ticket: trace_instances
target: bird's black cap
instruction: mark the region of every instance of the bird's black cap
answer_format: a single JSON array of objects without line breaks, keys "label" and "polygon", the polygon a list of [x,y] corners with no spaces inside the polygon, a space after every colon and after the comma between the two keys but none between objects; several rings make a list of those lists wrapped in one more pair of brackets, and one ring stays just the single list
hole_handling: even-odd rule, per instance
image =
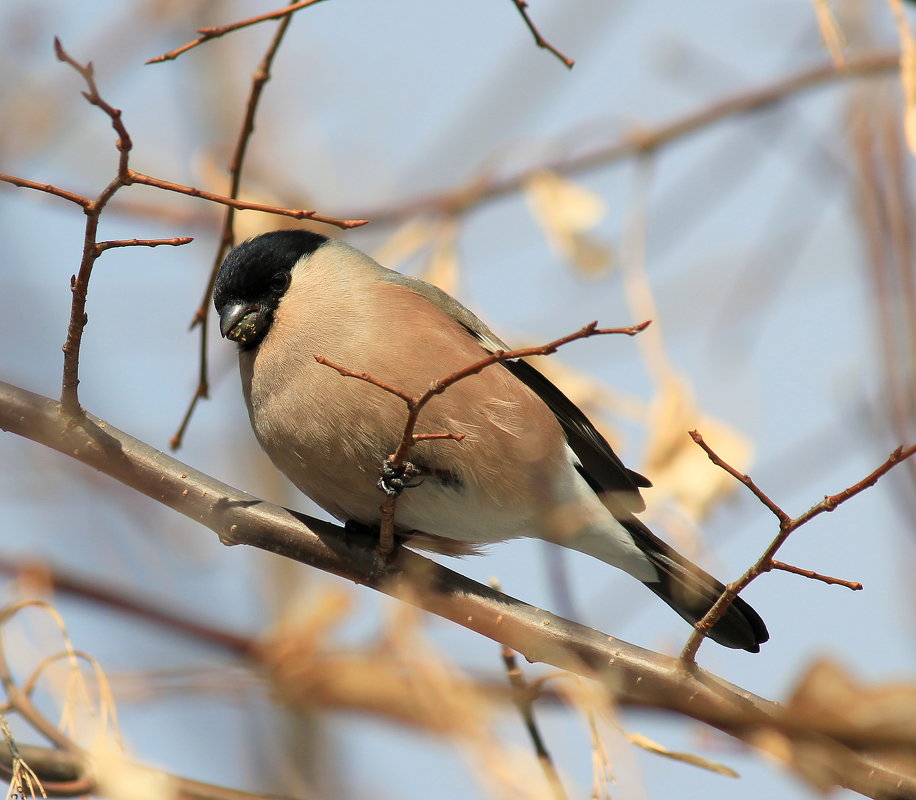
[{"label": "bird's black cap", "polygon": [[220,318],[220,331],[223,336],[237,342],[242,350],[256,348],[271,327],[274,313],[291,280],[291,270],[300,259],[314,252],[328,241],[328,237],[307,231],[283,230],[261,235],[244,242],[230,252],[221,266],[214,285],[213,301]]},{"label": "bird's black cap", "polygon": [[218,312],[228,304],[256,300],[270,294],[271,279],[279,272],[291,270],[302,257],[312,253],[329,240],[327,236],[305,230],[281,230],[267,233],[245,241],[230,252],[221,266],[214,286],[213,301]]}]

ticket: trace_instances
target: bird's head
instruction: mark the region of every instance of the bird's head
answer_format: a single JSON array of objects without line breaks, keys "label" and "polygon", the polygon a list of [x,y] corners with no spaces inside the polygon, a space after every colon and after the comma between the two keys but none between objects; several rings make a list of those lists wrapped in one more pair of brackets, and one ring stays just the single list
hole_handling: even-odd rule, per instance
[{"label": "bird's head", "polygon": [[221,336],[236,342],[242,350],[250,350],[258,345],[270,329],[275,311],[291,283],[293,267],[328,241],[324,235],[302,230],[282,230],[260,235],[244,242],[230,252],[220,267],[214,286],[213,298],[215,307],[220,319]]}]

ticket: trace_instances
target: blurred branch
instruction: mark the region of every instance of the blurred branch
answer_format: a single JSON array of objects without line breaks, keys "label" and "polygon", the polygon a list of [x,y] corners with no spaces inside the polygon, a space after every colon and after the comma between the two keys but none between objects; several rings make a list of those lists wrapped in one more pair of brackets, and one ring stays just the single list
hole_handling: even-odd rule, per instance
[{"label": "blurred branch", "polygon": [[502,646],[501,653],[508,680],[513,690],[513,697],[535,751],[536,756],[554,796],[558,800],[567,800],[568,796],[562,783],[560,776],[545,744],[535,717],[533,704],[534,692],[525,679],[519,666],[515,653],[508,647]]},{"label": "blurred branch", "polygon": [[840,585],[855,591],[861,590],[864,588],[861,582],[855,581],[850,581],[829,576],[772,559],[770,561],[770,569],[785,571],[790,573],[795,574],[832,585]]},{"label": "blurred branch", "polygon": [[800,717],[700,669],[684,670],[678,660],[643,649],[540,610],[480,584],[401,547],[390,562],[380,557],[369,543],[342,536],[340,528],[273,505],[206,476],[88,414],[73,416],[55,401],[0,382],[0,427],[62,452],[210,528],[226,545],[245,544],[293,559],[407,601],[512,648],[531,661],[541,661],[605,682],[614,694],[635,705],[672,711],[705,723],[751,744],[760,744],[762,732],[778,731],[790,747],[797,745],[815,749],[822,743],[843,756],[830,759],[832,781],[871,797],[916,797],[916,777],[902,773],[888,763],[849,748],[875,749],[875,740],[856,731],[823,724],[817,717]]},{"label": "blurred branch", "polygon": [[[895,439],[904,440],[913,435],[916,421],[916,244],[912,228],[913,204],[909,191],[910,161],[900,129],[897,93],[860,93],[853,98],[848,111],[849,142],[855,167],[855,189],[860,230],[865,249],[865,270],[873,288],[874,324],[879,333],[881,374],[875,385],[880,388],[879,400]],[[909,462],[910,488],[900,494],[905,511],[913,512],[916,482],[916,463]]]},{"label": "blurred branch", "polygon": [[793,532],[820,514],[833,511],[840,505],[873,485],[896,465],[916,454],[916,444],[908,447],[901,446],[892,452],[885,462],[863,479],[837,494],[828,496],[794,519],[784,511],[747,475],[741,473],[718,456],[697,431],[691,431],[690,436],[706,453],[712,462],[746,486],[779,520],[779,533],[756,562],[736,581],[727,585],[723,593],[703,618],[695,624],[695,630],[682,650],[681,659],[685,662],[692,663],[706,633],[721,618],[737,596],[747,585],[762,574],[776,568],[826,582],[843,584],[853,588],[861,588],[861,584],[844,581],[797,568],[772,560],[775,554]]},{"label": "blurred branch", "polygon": [[843,68],[845,61],[843,50],[845,39],[831,8],[829,0],[813,0],[816,17],[823,41],[835,64],[839,68]]},{"label": "blurred branch", "polygon": [[537,46],[547,50],[557,57],[567,68],[572,69],[576,61],[566,56],[555,47],[542,37],[539,31],[533,23],[528,13],[528,3],[524,0],[512,0],[532,35]]},{"label": "blurred branch", "polygon": [[97,578],[83,578],[57,570],[53,570],[46,564],[34,561],[14,561],[0,555],[0,573],[17,578],[32,586],[37,586],[39,590],[61,591],[82,599],[103,605],[116,611],[188,636],[199,642],[205,642],[239,656],[248,655],[255,644],[252,639],[218,628],[188,619],[185,614],[164,608],[162,600],[146,599],[132,594],[125,589],[102,585]]},{"label": "blurred branch", "polygon": [[[48,797],[72,797],[98,793],[102,782],[93,772],[92,760],[84,754],[30,745],[16,745],[12,748],[8,742],[0,745],[0,772],[11,774],[17,753],[41,781],[41,785]],[[172,791],[168,796],[172,800],[264,800],[265,794],[246,792],[192,780],[133,763],[130,768],[146,775],[153,775],[159,778],[162,784]],[[104,776],[104,763],[98,766]],[[284,800],[278,796],[270,796],[275,800]]]},{"label": "blurred branch", "polygon": [[63,621],[54,609],[42,602],[27,601],[5,607],[0,613],[0,626],[4,625],[22,609],[37,606],[49,612],[58,624],[66,649],[57,655],[44,659],[22,684],[15,677],[7,659],[6,636],[0,636],[0,679],[6,699],[3,708],[4,714],[17,716],[35,733],[48,740],[54,748],[17,745],[4,716],[0,721],[5,746],[0,746],[0,773],[8,773],[11,783],[10,791],[22,796],[54,796],[67,797],[91,794],[119,796],[115,788],[155,779],[164,788],[170,789],[169,797],[202,800],[253,800],[263,796],[190,780],[126,761],[120,754],[119,739],[115,736],[106,746],[97,729],[91,748],[84,748],[65,732],[73,724],[64,722],[73,712],[73,697],[67,694],[60,723],[55,724],[33,701],[36,680],[46,666],[53,661],[67,659],[81,681],[78,660],[86,660],[96,668],[99,709],[88,710],[103,721],[115,718],[113,703],[104,677],[91,657],[74,649]]},{"label": "blurred branch", "polygon": [[372,220],[374,226],[394,224],[424,213],[448,215],[460,214],[499,198],[522,190],[534,175],[544,170],[567,174],[587,172],[625,159],[637,157],[658,150],[687,136],[734,116],[758,111],[801,92],[832,82],[892,72],[898,68],[900,56],[896,51],[878,50],[847,59],[842,69],[829,62],[800,71],[767,85],[726,97],[687,114],[656,126],[635,130],[616,141],[587,153],[536,165],[504,177],[477,176],[459,187],[404,202],[366,210],[357,216]]},{"label": "blurred branch", "polygon": [[292,4],[276,11],[270,12],[237,22],[218,27],[202,28],[197,31],[201,36],[180,47],[145,62],[147,64],[159,63],[176,58],[185,52],[205,42],[242,28],[262,22],[289,16],[297,10],[316,4],[323,0],[302,0],[304,1]]}]

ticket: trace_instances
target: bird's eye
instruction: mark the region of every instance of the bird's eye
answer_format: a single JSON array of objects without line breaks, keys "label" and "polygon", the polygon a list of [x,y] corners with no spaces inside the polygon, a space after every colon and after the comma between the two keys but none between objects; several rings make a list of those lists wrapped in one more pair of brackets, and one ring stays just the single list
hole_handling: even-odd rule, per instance
[{"label": "bird's eye", "polygon": [[270,280],[270,287],[271,291],[277,294],[281,294],[289,287],[291,280],[291,275],[289,271],[284,270],[274,274]]}]

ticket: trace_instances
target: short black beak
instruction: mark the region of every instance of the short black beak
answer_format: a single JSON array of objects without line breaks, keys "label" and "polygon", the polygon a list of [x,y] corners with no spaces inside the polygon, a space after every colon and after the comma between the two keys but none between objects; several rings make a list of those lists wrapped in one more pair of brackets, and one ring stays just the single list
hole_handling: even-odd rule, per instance
[{"label": "short black beak", "polygon": [[220,311],[220,332],[223,337],[237,342],[244,347],[254,347],[264,336],[270,323],[270,310],[259,304],[232,304],[224,306]]}]

